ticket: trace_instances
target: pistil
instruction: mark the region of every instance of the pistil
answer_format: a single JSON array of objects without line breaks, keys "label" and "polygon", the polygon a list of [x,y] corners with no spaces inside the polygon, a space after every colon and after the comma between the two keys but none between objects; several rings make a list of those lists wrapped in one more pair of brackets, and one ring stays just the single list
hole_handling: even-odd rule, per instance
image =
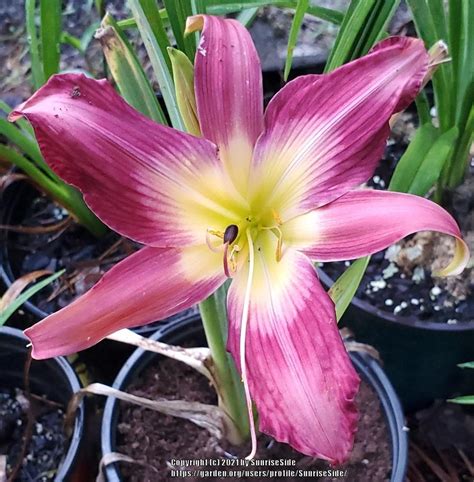
[{"label": "pistil", "polygon": [[249,249],[249,270],[245,294],[240,329],[240,360],[242,381],[244,386],[249,422],[251,438],[251,452],[246,456],[246,460],[250,460],[254,458],[256,453],[257,447],[256,433],[253,409],[248,382],[247,374],[246,355],[246,335],[248,320],[250,300],[250,296],[253,280],[255,260],[253,242],[249,228],[246,233]]}]

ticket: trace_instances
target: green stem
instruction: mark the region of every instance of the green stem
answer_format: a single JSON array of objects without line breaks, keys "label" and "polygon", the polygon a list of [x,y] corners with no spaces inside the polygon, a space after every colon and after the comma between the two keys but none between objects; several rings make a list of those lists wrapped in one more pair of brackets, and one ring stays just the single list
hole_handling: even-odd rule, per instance
[{"label": "green stem", "polygon": [[218,387],[217,388],[222,406],[234,423],[241,440],[239,441],[245,441],[249,435],[249,424],[247,415],[246,404],[243,386],[231,356],[227,353],[226,348],[227,318],[225,301],[226,295],[226,291],[225,287],[221,287],[218,291],[202,302],[200,303],[199,307],[206,337],[211,353]]}]

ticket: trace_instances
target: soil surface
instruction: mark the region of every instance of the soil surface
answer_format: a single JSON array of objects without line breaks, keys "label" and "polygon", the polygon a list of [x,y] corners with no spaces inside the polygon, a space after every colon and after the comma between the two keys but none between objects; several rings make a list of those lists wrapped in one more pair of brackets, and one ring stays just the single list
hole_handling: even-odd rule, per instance
[{"label": "soil surface", "polygon": [[[38,410],[31,426],[32,432],[23,460],[22,465],[15,480],[22,482],[43,482],[54,480],[58,467],[67,448],[67,440],[63,430],[64,418],[63,409],[42,403],[35,403],[35,413],[38,404]],[[0,389],[0,455],[7,455],[7,475],[9,475],[17,464],[22,452],[24,438],[28,423],[28,412],[34,410],[22,390],[12,390]]]},{"label": "soil surface", "polygon": [[[431,272],[448,265],[454,252],[454,240],[448,236],[432,232],[422,232],[406,238],[384,251],[374,254],[356,294],[359,299],[366,301],[381,310],[404,317],[413,316],[421,320],[452,324],[467,322],[474,320],[474,267],[472,261],[460,276],[444,278],[431,277]],[[448,194],[444,207],[452,214],[459,224],[465,240],[473,253],[474,246],[474,168],[472,166],[463,185]],[[403,121],[394,132],[388,143],[384,157],[368,185],[376,189],[385,189],[388,185],[395,165],[407,146],[410,133],[413,129],[414,120],[410,120],[409,114],[404,114]],[[350,264],[349,262],[319,264],[332,279],[336,280]]]},{"label": "soil surface", "polygon": [[[130,456],[143,465],[121,463],[121,469],[125,480],[131,482],[157,482],[170,480],[170,470],[180,468],[171,466],[171,459],[214,459],[233,456],[245,457],[249,451],[249,447],[234,447],[221,443],[209,436],[208,432],[187,421],[163,415],[153,411],[121,402],[121,411],[118,429],[118,442],[117,451]],[[354,448],[349,463],[337,468],[347,472],[345,477],[329,477],[311,478],[320,481],[382,482],[390,480],[391,462],[391,449],[385,418],[378,399],[370,386],[362,382],[357,401],[361,414]],[[195,371],[172,360],[166,359],[152,365],[127,389],[129,393],[152,399],[179,399],[212,404],[216,404],[216,397],[207,380]],[[310,458],[296,452],[287,445],[278,443],[264,435],[260,435],[256,459],[295,459],[295,466],[277,467],[276,469],[324,470],[331,468],[326,462]],[[270,480],[301,480],[301,478],[283,477],[275,477]],[[173,477],[173,480],[202,480],[195,477],[179,478]],[[230,477],[225,480],[258,480],[244,477],[235,478]],[[210,477],[205,480],[223,480]],[[211,470],[208,466],[202,470]],[[219,465],[220,470],[226,469]],[[250,467],[254,470],[260,467]]]}]

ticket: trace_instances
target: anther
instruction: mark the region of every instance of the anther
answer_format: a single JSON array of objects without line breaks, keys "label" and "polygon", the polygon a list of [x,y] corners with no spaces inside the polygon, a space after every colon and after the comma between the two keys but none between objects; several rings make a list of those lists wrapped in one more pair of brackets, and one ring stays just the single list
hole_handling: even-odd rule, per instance
[{"label": "anther", "polygon": [[223,239],[224,244],[232,244],[237,238],[239,231],[238,226],[234,224],[232,224],[226,227],[224,234]]},{"label": "anther", "polygon": [[283,223],[280,216],[277,212],[276,210],[272,209],[272,215],[277,224],[277,225],[281,226]]}]

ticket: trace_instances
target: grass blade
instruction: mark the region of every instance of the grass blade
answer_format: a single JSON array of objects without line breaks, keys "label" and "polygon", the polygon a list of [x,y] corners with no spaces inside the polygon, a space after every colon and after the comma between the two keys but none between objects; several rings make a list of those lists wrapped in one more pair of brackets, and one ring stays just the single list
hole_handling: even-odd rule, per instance
[{"label": "grass blade", "polygon": [[190,60],[194,59],[196,48],[196,40],[197,36],[195,35],[184,36],[186,20],[188,17],[193,15],[193,11],[191,3],[186,0],[164,0],[164,5],[168,14],[169,21],[179,50],[184,51]]},{"label": "grass blade", "polygon": [[40,0],[40,10],[41,26],[40,30],[41,40],[41,52],[45,82],[52,75],[59,71],[61,35],[61,0]]},{"label": "grass blade", "polygon": [[331,51],[325,68],[325,72],[329,72],[340,66],[348,61],[352,59],[354,48],[375,5],[377,0],[368,0],[364,1],[356,0],[352,1],[345,16],[334,45]]},{"label": "grass blade", "polygon": [[337,321],[339,321],[342,317],[355,295],[370,260],[370,256],[357,259],[351,265],[335,282],[329,290],[329,295],[335,304]]},{"label": "grass blade", "polygon": [[408,192],[412,182],[421,164],[426,157],[430,148],[439,136],[439,131],[430,122],[423,125],[418,129],[405,152],[398,162],[395,170],[392,176],[388,189],[392,191],[401,192]]},{"label": "grass blade", "polygon": [[[217,15],[224,15],[244,11],[242,10],[249,9],[258,8],[271,5],[283,8],[296,9],[299,0],[250,0],[237,2],[234,0],[224,0],[222,1],[209,1],[206,9],[207,13]],[[307,12],[308,14],[326,21],[339,25],[342,23],[344,17],[344,13],[337,10],[327,8],[314,5],[309,5]]]},{"label": "grass blade", "polygon": [[448,131],[442,134],[434,143],[429,145],[430,147],[426,155],[419,166],[415,175],[407,192],[411,194],[422,196],[426,195],[429,190],[436,182],[440,176],[442,171],[454,148],[459,131],[457,127],[453,127]]},{"label": "grass blade", "polygon": [[145,115],[159,123],[166,125],[167,121],[154,92],[129,42],[113,18],[110,14],[106,14],[102,22],[101,27],[97,32],[95,37],[100,41],[111,73],[119,89],[121,94],[130,105]]},{"label": "grass blade", "polygon": [[38,34],[35,21],[36,15],[36,0],[25,0],[25,13],[27,37],[28,41],[32,75],[32,82],[34,90],[36,90],[45,82],[43,68],[40,55]]},{"label": "grass blade", "polygon": [[458,367],[463,368],[465,368],[474,369],[474,360],[473,362],[469,362],[458,364]]},{"label": "grass blade", "polygon": [[[22,118],[16,121],[16,123],[20,128],[25,135],[29,135],[31,139],[35,138],[33,129],[26,119]],[[0,100],[0,110],[2,110],[6,115],[7,116],[12,110],[12,108],[6,103],[2,100]]]},{"label": "grass blade", "polygon": [[51,283],[65,272],[65,270],[62,270],[49,276],[43,280],[35,284],[21,294],[12,302],[1,311],[0,312],[0,326],[2,326],[17,309],[24,303],[34,295],[42,289]]},{"label": "grass blade", "polygon": [[173,74],[177,101],[181,116],[188,132],[198,137],[202,136],[201,132],[198,117],[194,86],[194,69],[193,65],[185,53],[173,48],[169,47],[168,50],[171,60],[173,68]]},{"label": "grass blade", "polygon": [[77,220],[93,234],[99,237],[106,233],[107,229],[92,212],[85,203],[79,191],[62,181],[56,175],[57,181],[49,176],[36,165],[28,159],[15,150],[4,145],[0,144],[0,158],[18,167],[28,175],[41,189],[69,211]]},{"label": "grass blade", "polygon": [[284,80],[287,81],[291,68],[293,56],[294,48],[295,48],[298,36],[304,17],[309,5],[309,0],[298,0],[296,8],[289,35],[287,50],[287,55],[285,63],[284,74]]},{"label": "grass blade", "polygon": [[474,405],[474,395],[470,395],[472,396],[463,396],[452,399],[449,399],[446,401],[459,404]]},{"label": "grass blade", "polygon": [[172,124],[177,129],[184,130],[185,127],[180,115],[174,91],[174,85],[171,72],[171,63],[166,49],[169,45],[168,40],[163,38],[162,33],[164,30],[158,10],[155,4],[147,0],[129,0],[129,4],[138,27],[160,87],[161,92]]},{"label": "grass blade", "polygon": [[255,7],[247,9],[241,11],[236,17],[237,20],[243,25],[247,28],[250,26],[256,17],[258,13],[259,8],[258,7]]}]

